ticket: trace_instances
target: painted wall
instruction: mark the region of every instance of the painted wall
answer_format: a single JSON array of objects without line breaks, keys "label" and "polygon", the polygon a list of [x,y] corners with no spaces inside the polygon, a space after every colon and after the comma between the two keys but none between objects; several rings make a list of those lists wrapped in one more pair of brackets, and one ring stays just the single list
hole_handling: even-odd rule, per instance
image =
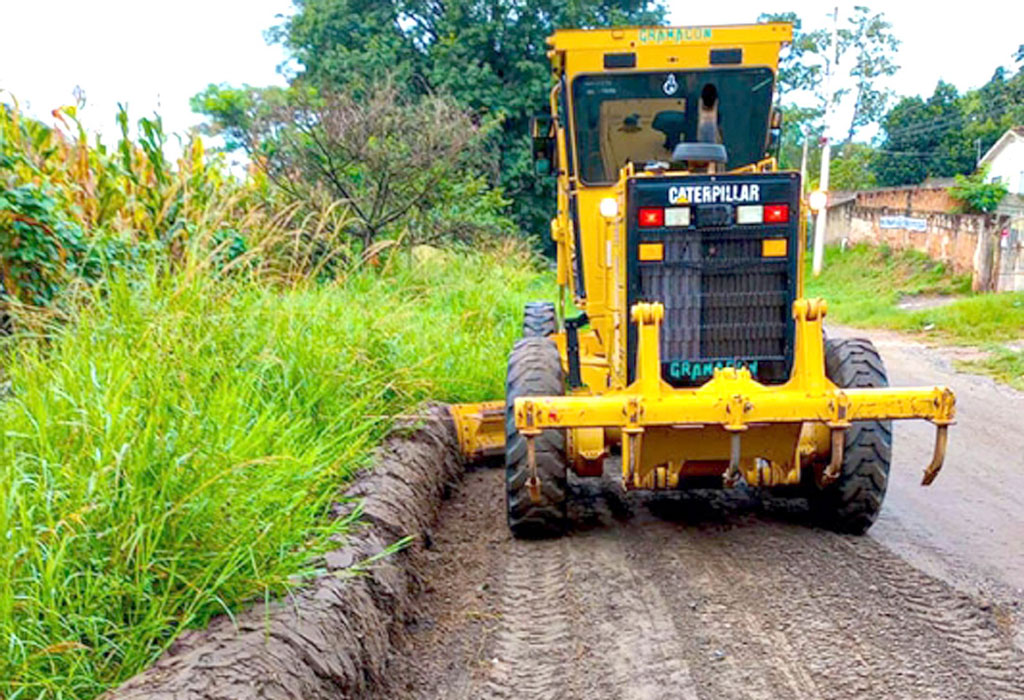
[{"label": "painted wall", "polygon": [[917,250],[936,260],[944,262],[958,272],[972,274],[972,285],[976,291],[1010,291],[1024,288],[1024,242],[1012,234],[1010,217],[998,215],[973,215],[862,205],[857,199],[829,208],[827,243],[886,245],[895,250]]},{"label": "painted wall", "polygon": [[953,212],[959,203],[949,195],[947,187],[937,187],[910,186],[862,191],[856,193],[856,202],[858,206],[869,208],[887,208],[895,210],[936,212]]}]

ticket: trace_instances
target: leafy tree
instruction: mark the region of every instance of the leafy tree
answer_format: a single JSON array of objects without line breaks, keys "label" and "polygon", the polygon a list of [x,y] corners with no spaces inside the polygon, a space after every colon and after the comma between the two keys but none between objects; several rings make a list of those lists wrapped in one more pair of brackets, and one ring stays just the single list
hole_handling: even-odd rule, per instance
[{"label": "leafy tree", "polygon": [[873,13],[865,6],[856,6],[851,17],[848,18],[848,26],[838,31],[838,37],[840,58],[846,51],[852,54],[853,60],[849,75],[853,80],[854,108],[847,134],[847,142],[851,142],[857,128],[877,122],[883,115],[888,102],[892,95],[892,91],[878,86],[879,79],[894,75],[900,67],[893,61],[900,43],[891,32],[892,25],[884,19],[884,13]]},{"label": "leafy tree", "polygon": [[783,118],[783,126],[779,158],[780,168],[797,170],[801,167],[804,139],[809,140],[808,158],[810,171],[816,175],[820,161],[820,153],[817,146],[822,136],[821,110],[815,107],[804,107],[790,104],[782,106]]},{"label": "leafy tree", "polygon": [[[895,55],[899,45],[882,13],[872,13],[867,7],[857,6],[837,33],[838,45],[833,45],[831,32],[824,28],[806,29],[796,12],[762,13],[759,22],[787,21],[794,25],[793,43],[780,57],[777,86],[784,122],[780,160],[782,167],[792,169],[800,168],[804,139],[811,139],[808,162],[808,178],[812,183],[817,179],[820,165],[820,153],[817,146],[825,132],[823,118],[827,108],[836,107],[845,99],[853,99],[850,124],[846,129],[846,145],[850,145],[857,128],[879,121],[891,94],[879,82],[896,72]],[[847,166],[837,160],[842,185],[833,186],[853,189],[866,186],[875,178],[856,169],[866,166],[866,146],[843,150],[834,157],[841,159],[848,154],[856,154],[847,171],[842,170]],[[830,70],[835,71],[830,94],[826,94],[825,75]]]},{"label": "leafy tree", "polygon": [[871,166],[880,185],[891,186],[918,183],[928,177],[947,177],[974,172],[979,156],[990,148],[1006,130],[1024,121],[1024,69],[1011,76],[1000,67],[982,88],[960,95],[952,85],[940,82],[930,98],[911,97],[900,100],[881,121],[884,137],[879,151]]},{"label": "leafy tree", "polygon": [[922,182],[928,176],[947,177],[967,169],[973,169],[973,164],[969,157],[966,163],[948,137],[952,128],[961,123],[960,96],[954,86],[940,81],[931,97],[926,100],[919,97],[904,98],[883,118],[882,127],[886,136],[872,165],[880,186],[892,186]]},{"label": "leafy tree", "polygon": [[824,74],[820,63],[809,59],[812,55],[820,53],[823,42],[828,39],[824,30],[804,31],[801,18],[794,12],[774,13],[763,13],[757,18],[760,23],[789,22],[793,25],[794,37],[790,46],[784,49],[780,57],[776,86],[778,105],[783,117],[779,162],[782,168],[797,170],[801,167],[804,139],[811,140],[808,156],[809,180],[815,180],[820,162],[820,154],[816,146],[822,135],[822,123],[823,109],[819,106],[801,106],[793,96],[819,91]]},{"label": "leafy tree", "polygon": [[828,33],[823,29],[804,32],[802,19],[794,12],[780,12],[778,13],[762,13],[758,18],[758,23],[788,22],[793,25],[793,40],[789,47],[784,50],[780,57],[777,79],[777,94],[781,102],[791,93],[801,91],[816,92],[820,87],[824,76],[821,63],[807,60],[812,54],[820,54],[828,41]]},{"label": "leafy tree", "polygon": [[[892,27],[882,12],[874,13],[865,6],[855,6],[845,25],[837,30],[837,45],[833,46],[832,33],[824,28],[804,30],[802,21],[795,12],[763,13],[758,21],[788,21],[794,24],[794,38],[792,44],[780,59],[778,85],[781,102],[798,101],[801,96],[809,96],[822,117],[829,106],[834,107],[850,97],[854,100],[851,121],[846,131],[848,143],[858,128],[877,122],[883,115],[891,92],[880,85],[880,81],[899,70],[894,59],[900,43],[891,32]],[[826,85],[825,76],[830,70],[835,72],[831,86]],[[824,94],[830,86],[832,94]]]},{"label": "leafy tree", "polygon": [[252,154],[255,145],[250,140],[255,122],[266,117],[275,110],[306,97],[311,97],[316,92],[299,88],[258,88],[247,85],[238,88],[225,85],[210,84],[204,91],[192,97],[190,103],[193,111],[213,117],[213,124],[201,128],[205,133],[222,137],[225,151],[242,149]]},{"label": "leafy tree", "polygon": [[[481,223],[506,227],[509,223],[496,214],[507,203],[477,182],[488,163],[488,153],[484,147],[491,124],[477,124],[457,102],[446,96],[404,94],[393,82],[369,84],[366,96],[324,90],[315,96],[294,95],[292,100],[280,104],[256,106],[246,113],[254,114],[246,141],[254,155],[254,160],[270,178],[299,202],[317,201],[326,192],[328,201],[343,200],[351,216],[348,227],[365,252],[385,238],[403,237],[409,243],[432,242],[458,234],[468,237],[479,230]],[[472,196],[478,199],[479,207],[466,207],[460,200]]]},{"label": "leafy tree", "polygon": [[847,143],[839,149],[831,164],[830,175],[830,190],[860,190],[873,188],[878,184],[875,175],[871,170],[869,166],[875,154],[874,150],[869,144],[853,143]]}]

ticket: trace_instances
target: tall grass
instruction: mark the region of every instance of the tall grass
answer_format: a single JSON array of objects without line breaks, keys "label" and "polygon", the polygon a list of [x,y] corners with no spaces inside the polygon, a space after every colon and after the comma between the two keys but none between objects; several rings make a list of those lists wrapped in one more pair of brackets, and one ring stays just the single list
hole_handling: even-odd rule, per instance
[{"label": "tall grass", "polygon": [[923,295],[951,295],[964,294],[970,292],[970,277],[953,273],[947,266],[915,251],[895,252],[886,247],[876,247],[860,244],[844,250],[836,246],[826,247],[824,271],[820,277],[811,276],[808,259],[806,294],[811,297],[820,296],[829,301],[829,316],[834,320],[855,325],[888,325],[906,314],[897,306],[904,297]]},{"label": "tall grass", "polygon": [[425,399],[472,400],[502,396],[505,356],[517,332],[523,302],[548,295],[549,281],[519,247],[509,246],[500,251],[447,253],[421,264],[397,252],[378,269],[355,272],[328,286],[301,281],[286,287],[267,285],[248,275],[202,274],[153,262],[137,273],[116,272],[92,289],[78,316],[39,335],[7,340],[0,353],[10,387],[0,412],[0,698],[89,698],[145,667],[183,630],[254,599],[278,595],[312,571],[333,534],[344,533],[351,523],[328,521],[328,507],[346,480],[362,467],[394,418]]}]

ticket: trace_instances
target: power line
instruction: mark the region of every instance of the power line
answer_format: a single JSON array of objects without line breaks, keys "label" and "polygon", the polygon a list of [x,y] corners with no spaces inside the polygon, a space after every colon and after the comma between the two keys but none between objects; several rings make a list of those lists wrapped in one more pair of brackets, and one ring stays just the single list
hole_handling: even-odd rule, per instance
[{"label": "power line", "polygon": [[912,136],[917,136],[943,129],[950,128],[961,124],[966,120],[975,123],[981,119],[1003,114],[1007,111],[1007,107],[1015,106],[1019,103],[1009,101],[1011,96],[1003,95],[989,104],[985,110],[966,115],[959,115],[936,121],[895,129],[891,131],[886,130],[887,138],[896,139]]}]

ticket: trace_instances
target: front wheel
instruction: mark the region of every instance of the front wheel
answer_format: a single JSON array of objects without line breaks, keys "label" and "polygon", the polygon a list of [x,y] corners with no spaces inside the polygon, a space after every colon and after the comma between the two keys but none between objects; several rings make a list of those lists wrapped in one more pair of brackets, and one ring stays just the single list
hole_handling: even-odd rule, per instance
[{"label": "front wheel", "polygon": [[[811,483],[809,499],[812,509],[818,520],[827,527],[836,531],[851,534],[862,534],[870,528],[880,512],[886,491],[891,459],[892,429],[890,420],[854,422],[846,432],[843,458],[839,476],[834,482],[824,487]],[[888,386],[887,374],[882,359],[871,341],[866,339],[828,339],[825,344],[826,373],[829,379],[841,388],[875,388]]]},{"label": "front wheel", "polygon": [[555,429],[545,430],[535,438],[535,457],[540,486],[539,499],[534,500],[527,485],[530,474],[526,438],[520,434],[515,425],[514,402],[516,398],[530,396],[560,396],[564,394],[564,381],[560,357],[555,343],[547,337],[526,337],[516,343],[509,357],[506,387],[506,500],[508,524],[515,537],[548,537],[560,535],[565,528],[567,493],[567,467],[564,431]]}]

